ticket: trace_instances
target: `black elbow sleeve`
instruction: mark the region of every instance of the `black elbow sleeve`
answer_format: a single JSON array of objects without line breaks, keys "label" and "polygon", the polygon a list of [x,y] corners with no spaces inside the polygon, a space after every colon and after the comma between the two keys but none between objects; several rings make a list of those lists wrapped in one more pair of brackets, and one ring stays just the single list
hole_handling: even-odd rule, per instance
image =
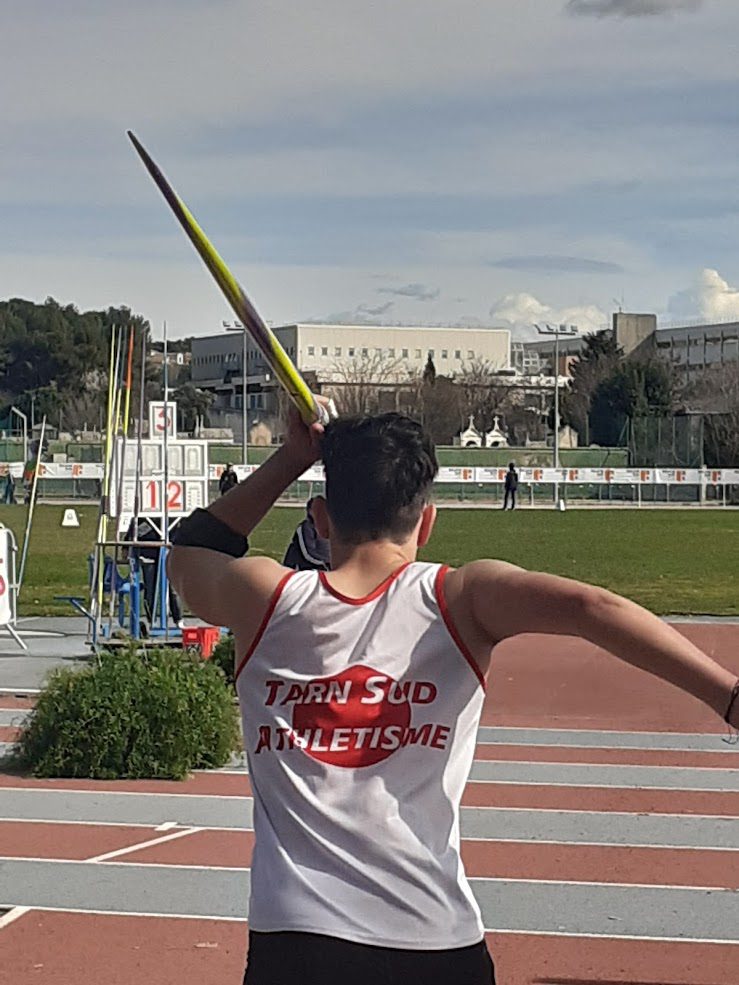
[{"label": "black elbow sleeve", "polygon": [[191,547],[198,547],[217,551],[236,558],[242,557],[247,553],[249,546],[247,537],[237,533],[206,509],[199,508],[179,522],[172,534],[172,544],[176,546]]}]

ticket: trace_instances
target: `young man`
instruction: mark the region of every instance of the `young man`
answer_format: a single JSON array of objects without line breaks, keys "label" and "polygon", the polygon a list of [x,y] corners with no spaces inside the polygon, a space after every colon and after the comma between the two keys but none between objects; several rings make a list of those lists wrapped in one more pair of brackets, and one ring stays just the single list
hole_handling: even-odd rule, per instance
[{"label": "young man", "polygon": [[[236,636],[237,680],[254,802],[255,844],[251,876],[250,937],[246,985],[407,985],[490,985],[494,980],[480,913],[463,872],[459,854],[459,804],[473,758],[487,672],[495,644],[521,633],[579,635],[695,695],[735,726],[739,724],[737,679],[663,622],[635,604],[598,588],[486,559],[455,570],[414,560],[432,532],[436,513],[428,498],[437,467],[433,445],[419,424],[394,413],[373,418],[347,418],[307,429],[293,416],[285,445],[233,492],[181,523],[169,570],[178,590],[202,619],[231,626]],[[331,540],[332,572],[292,572],[267,557],[243,558],[247,536],[289,484],[322,455],[326,471],[326,499],[318,498],[313,507],[318,530]]]}]

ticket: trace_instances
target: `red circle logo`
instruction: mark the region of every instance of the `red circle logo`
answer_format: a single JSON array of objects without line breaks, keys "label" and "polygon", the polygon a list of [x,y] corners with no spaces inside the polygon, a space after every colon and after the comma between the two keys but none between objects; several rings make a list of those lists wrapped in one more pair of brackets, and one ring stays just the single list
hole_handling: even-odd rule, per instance
[{"label": "red circle logo", "polygon": [[[399,748],[411,720],[411,707],[408,698],[408,685],[403,686],[389,676],[364,665],[356,665],[338,674],[309,682],[306,691],[307,699],[293,707],[292,728],[298,745],[311,757],[333,765],[350,768],[374,765],[388,757]],[[317,700],[309,700],[312,692]]]}]

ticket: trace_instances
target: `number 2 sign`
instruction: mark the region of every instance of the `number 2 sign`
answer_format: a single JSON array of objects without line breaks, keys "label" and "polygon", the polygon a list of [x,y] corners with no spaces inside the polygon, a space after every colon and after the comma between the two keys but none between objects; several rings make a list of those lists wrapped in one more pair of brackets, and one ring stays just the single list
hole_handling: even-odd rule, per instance
[{"label": "number 2 sign", "polygon": [[[154,513],[163,512],[162,499],[162,492],[163,480],[149,479],[143,482],[143,501],[146,511]],[[180,480],[172,480],[167,483],[167,510],[174,513],[185,512],[185,501],[184,482]]]}]

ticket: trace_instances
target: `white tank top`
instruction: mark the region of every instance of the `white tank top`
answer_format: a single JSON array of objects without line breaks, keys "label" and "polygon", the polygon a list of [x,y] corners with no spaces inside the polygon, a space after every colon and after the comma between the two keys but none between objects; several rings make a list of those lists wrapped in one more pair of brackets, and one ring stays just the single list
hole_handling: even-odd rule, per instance
[{"label": "white tank top", "polygon": [[302,931],[395,948],[437,950],[468,946],[483,938],[483,923],[460,860],[459,805],[473,758],[484,695],[484,679],[456,633],[443,600],[444,566],[416,562],[400,569],[364,599],[347,598],[330,586],[324,572],[290,572],[280,583],[253,644],[236,671],[254,805],[255,844],[251,875],[250,927],[258,931]]}]

